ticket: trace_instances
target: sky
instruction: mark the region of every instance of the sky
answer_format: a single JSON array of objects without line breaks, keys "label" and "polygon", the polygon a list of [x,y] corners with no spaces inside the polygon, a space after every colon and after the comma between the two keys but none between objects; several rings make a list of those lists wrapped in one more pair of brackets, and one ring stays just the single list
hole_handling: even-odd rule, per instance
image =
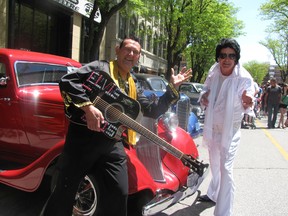
[{"label": "sky", "polygon": [[274,61],[270,53],[267,48],[260,44],[259,43],[260,41],[264,41],[268,34],[265,31],[268,25],[269,25],[269,21],[261,20],[260,11],[260,5],[261,5],[269,0],[230,0],[234,5],[235,7],[239,8],[237,15],[237,19],[242,20],[245,26],[245,27],[242,31],[247,34],[234,39],[236,39],[240,45],[241,49],[241,55],[240,62],[245,63],[249,61],[255,60],[261,63],[264,62],[270,62],[270,64],[274,64]]}]

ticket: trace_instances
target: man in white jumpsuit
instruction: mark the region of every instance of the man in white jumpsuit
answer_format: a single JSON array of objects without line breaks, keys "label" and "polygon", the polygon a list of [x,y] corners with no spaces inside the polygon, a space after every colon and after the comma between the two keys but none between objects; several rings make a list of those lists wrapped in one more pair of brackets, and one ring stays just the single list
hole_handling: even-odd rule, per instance
[{"label": "man in white jumpsuit", "polygon": [[232,215],[232,211],[234,195],[233,168],[233,164],[240,140],[240,130],[241,122],[245,110],[253,105],[254,91],[253,80],[250,74],[239,64],[240,54],[240,45],[233,39],[225,39],[224,37],[216,47],[216,62],[211,68],[204,84],[204,88],[199,99],[202,106],[206,107],[203,137],[203,144],[208,147],[212,178],[206,195],[200,196],[198,200],[204,202],[216,202],[214,216],[228,216]]}]

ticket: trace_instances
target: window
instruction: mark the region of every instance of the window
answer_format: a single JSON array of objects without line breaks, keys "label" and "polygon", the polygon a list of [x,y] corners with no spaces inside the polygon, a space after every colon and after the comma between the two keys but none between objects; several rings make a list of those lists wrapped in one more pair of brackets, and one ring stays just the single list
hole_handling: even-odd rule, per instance
[{"label": "window", "polygon": [[191,86],[189,83],[188,85],[182,84],[180,87],[180,91],[194,93],[192,92],[196,92],[196,90],[191,83]]},{"label": "window", "polygon": [[166,86],[163,80],[159,79],[151,79],[150,81],[151,87],[152,85],[153,90],[158,91],[166,91]]},{"label": "window", "polygon": [[65,66],[49,64],[45,63],[23,62],[16,62],[15,67],[16,75],[18,83],[19,86],[48,84],[57,85],[58,85],[59,82],[62,76],[68,73],[69,69],[69,68]]},{"label": "window", "polygon": [[125,17],[123,17],[120,13],[119,15],[119,33],[118,37],[121,38],[125,38],[126,32],[126,22]]},{"label": "window", "polygon": [[139,81],[139,85],[140,85],[142,90],[150,90],[149,85],[145,82],[147,81]]},{"label": "window", "polygon": [[0,64],[0,78],[6,77],[6,69],[5,64],[1,63]]},{"label": "window", "polygon": [[133,16],[130,21],[129,31],[130,35],[138,36],[137,35],[136,33],[137,29],[137,18],[134,16]]},{"label": "window", "polygon": [[140,44],[143,50],[144,48],[145,50],[145,45],[144,47],[145,43],[144,44],[145,40],[145,26],[144,22],[145,21],[141,22],[139,31],[140,33]]},{"label": "window", "polygon": [[152,40],[151,31],[152,33],[151,27],[148,28],[147,43],[147,48],[146,46],[147,51],[151,52],[152,44],[151,45]]},{"label": "window", "polygon": [[8,11],[11,18],[11,21],[9,29],[9,39],[8,44],[9,48],[22,49],[34,51],[59,55],[69,57],[71,56],[71,52],[70,48],[72,40],[72,36],[70,34],[71,21],[69,12],[66,11],[59,7],[55,6],[51,7],[51,2],[47,1],[41,1],[41,4],[35,2],[40,2],[35,0],[31,1],[24,1],[17,0],[13,1],[9,1],[9,7],[12,9]]},{"label": "window", "polygon": [[155,33],[153,41],[153,54],[157,55],[158,53],[157,54],[158,49],[158,45],[159,47],[158,42],[158,37],[156,33]]}]

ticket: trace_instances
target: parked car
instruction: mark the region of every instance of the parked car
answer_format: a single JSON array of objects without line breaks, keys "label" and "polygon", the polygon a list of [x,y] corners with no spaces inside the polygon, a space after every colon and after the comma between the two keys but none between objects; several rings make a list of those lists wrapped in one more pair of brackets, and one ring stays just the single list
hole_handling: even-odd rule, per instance
[{"label": "parked car", "polygon": [[[197,138],[198,136],[202,135],[203,129],[199,122],[197,115],[197,111],[195,114],[193,111],[193,106],[190,105],[190,99],[186,94],[180,93],[180,98],[176,104],[171,107],[171,111],[177,114],[179,121],[179,126],[183,129],[187,131],[193,138]],[[159,97],[165,93],[168,82],[167,80],[159,76],[154,75],[150,74],[146,74],[136,73],[134,75],[137,80],[137,84],[141,91],[147,96],[152,98],[155,97]]]},{"label": "parked car", "polygon": [[[81,66],[81,64],[71,59],[47,54],[9,49],[0,49],[0,108],[1,112],[0,131],[0,183],[25,191],[30,192],[37,190],[44,178],[55,177],[55,165],[63,149],[68,121],[64,113],[64,105],[60,93],[58,83],[62,76]],[[175,124],[176,120],[174,115],[167,113],[157,120],[144,118],[142,123],[134,123],[145,132],[138,140],[136,147],[126,146],[125,150],[128,158],[129,200],[129,215],[152,215],[174,204],[195,192],[205,177],[208,165],[198,160],[199,154],[192,138],[182,129]],[[98,183],[100,176],[92,170],[80,181],[73,211],[73,215],[97,215],[97,204],[100,198],[101,187]],[[147,125],[149,130],[142,125]]]},{"label": "parked car", "polygon": [[198,101],[200,94],[203,88],[203,84],[194,82],[183,82],[179,87],[179,92],[183,93],[186,95],[190,98],[190,102],[193,108],[193,111],[198,118],[200,123],[203,124],[204,122],[204,118],[205,116],[204,111],[201,107],[199,102]]}]

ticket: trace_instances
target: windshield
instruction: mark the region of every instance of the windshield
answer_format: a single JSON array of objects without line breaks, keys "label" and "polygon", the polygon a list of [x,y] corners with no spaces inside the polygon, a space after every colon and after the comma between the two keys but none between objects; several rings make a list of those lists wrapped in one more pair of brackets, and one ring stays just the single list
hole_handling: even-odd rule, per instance
[{"label": "windshield", "polygon": [[166,83],[161,79],[150,79],[150,83],[153,90],[156,91],[166,91]]},{"label": "windshield", "polygon": [[74,70],[75,68],[73,67],[46,63],[26,62],[16,62],[15,65],[15,69],[18,85],[18,86],[37,85],[50,84],[54,85],[58,85],[59,82],[62,76]]},{"label": "windshield", "polygon": [[195,83],[195,86],[199,92],[201,92],[204,86],[204,85],[199,83]]},{"label": "windshield", "polygon": [[181,85],[179,90],[185,92],[196,93],[200,93],[202,90],[204,86],[203,84],[199,83],[190,83],[188,84],[183,84]]}]

